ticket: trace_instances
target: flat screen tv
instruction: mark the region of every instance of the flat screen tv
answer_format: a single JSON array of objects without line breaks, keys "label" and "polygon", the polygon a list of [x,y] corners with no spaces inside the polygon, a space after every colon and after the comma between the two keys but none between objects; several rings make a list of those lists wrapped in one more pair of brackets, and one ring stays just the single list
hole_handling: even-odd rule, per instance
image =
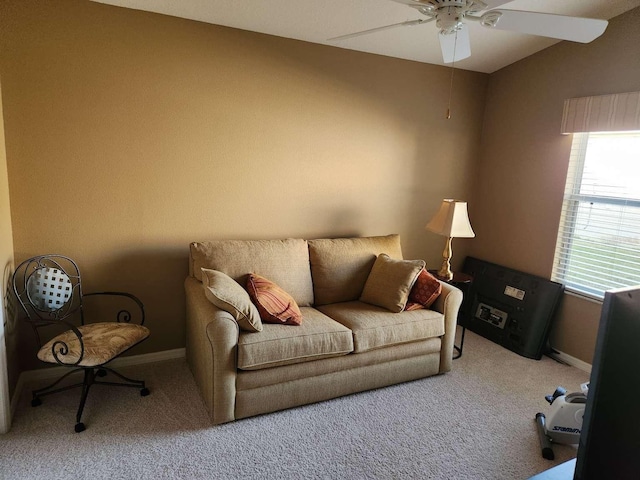
[{"label": "flat screen tv", "polygon": [[587,400],[578,450],[574,480],[601,480],[606,479],[625,480],[640,480],[640,287],[632,287],[605,292]]}]

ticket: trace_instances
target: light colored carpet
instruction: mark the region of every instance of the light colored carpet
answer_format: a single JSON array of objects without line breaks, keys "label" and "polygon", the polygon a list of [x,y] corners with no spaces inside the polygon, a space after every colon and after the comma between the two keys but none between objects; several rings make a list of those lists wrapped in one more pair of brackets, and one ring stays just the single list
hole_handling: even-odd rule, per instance
[{"label": "light colored carpet", "polygon": [[452,373],[218,426],[212,427],[184,359],[122,369],[124,374],[146,378],[152,394],[142,399],[137,390],[94,386],[83,417],[88,429],[77,435],[73,430],[79,392],[74,390],[44,398],[42,406],[31,408],[29,392],[24,392],[10,432],[0,438],[0,479],[65,479],[279,478],[288,479],[524,479],[576,455],[576,447],[555,445],[556,461],[542,459],[533,420],[536,412],[549,410],[544,397],[561,384],[571,391],[579,391],[579,384],[588,380],[588,374],[545,357],[540,361],[525,359],[468,331],[462,358],[454,361]]}]

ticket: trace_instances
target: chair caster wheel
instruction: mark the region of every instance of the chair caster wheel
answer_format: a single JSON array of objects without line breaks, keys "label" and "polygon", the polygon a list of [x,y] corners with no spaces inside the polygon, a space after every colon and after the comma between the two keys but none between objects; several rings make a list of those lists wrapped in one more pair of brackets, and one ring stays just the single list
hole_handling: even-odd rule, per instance
[{"label": "chair caster wheel", "polygon": [[31,402],[31,406],[34,407],[40,406],[42,403],[41,399],[38,397],[34,397]]},{"label": "chair caster wheel", "polygon": [[150,390],[148,388],[144,388],[140,390],[140,395],[144,397],[144,396],[148,396],[150,394]]},{"label": "chair caster wheel", "polygon": [[96,373],[97,376],[100,377],[105,377],[107,375],[107,371],[103,369],[98,369]]},{"label": "chair caster wheel", "polygon": [[80,422],[75,425],[75,432],[78,433],[79,433],[85,430],[86,428],[84,424],[85,423]]}]

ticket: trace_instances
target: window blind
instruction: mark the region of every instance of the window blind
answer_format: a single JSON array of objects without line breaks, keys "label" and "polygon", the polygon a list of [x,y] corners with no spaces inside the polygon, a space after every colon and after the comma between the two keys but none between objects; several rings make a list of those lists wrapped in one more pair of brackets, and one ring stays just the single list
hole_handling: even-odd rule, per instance
[{"label": "window blind", "polygon": [[567,289],[597,299],[602,299],[606,290],[640,284],[640,127],[639,131],[623,132],[578,133],[574,134],[556,248],[552,279],[564,283]]}]

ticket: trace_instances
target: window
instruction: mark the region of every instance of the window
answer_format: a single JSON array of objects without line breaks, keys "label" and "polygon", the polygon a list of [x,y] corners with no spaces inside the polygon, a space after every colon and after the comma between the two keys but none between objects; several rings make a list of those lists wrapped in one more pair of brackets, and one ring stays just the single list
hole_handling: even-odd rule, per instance
[{"label": "window", "polygon": [[552,279],[565,284],[567,289],[596,299],[602,299],[606,290],[625,286],[640,285],[640,131],[623,131],[625,132],[581,133],[574,134],[561,218],[557,241]]}]

